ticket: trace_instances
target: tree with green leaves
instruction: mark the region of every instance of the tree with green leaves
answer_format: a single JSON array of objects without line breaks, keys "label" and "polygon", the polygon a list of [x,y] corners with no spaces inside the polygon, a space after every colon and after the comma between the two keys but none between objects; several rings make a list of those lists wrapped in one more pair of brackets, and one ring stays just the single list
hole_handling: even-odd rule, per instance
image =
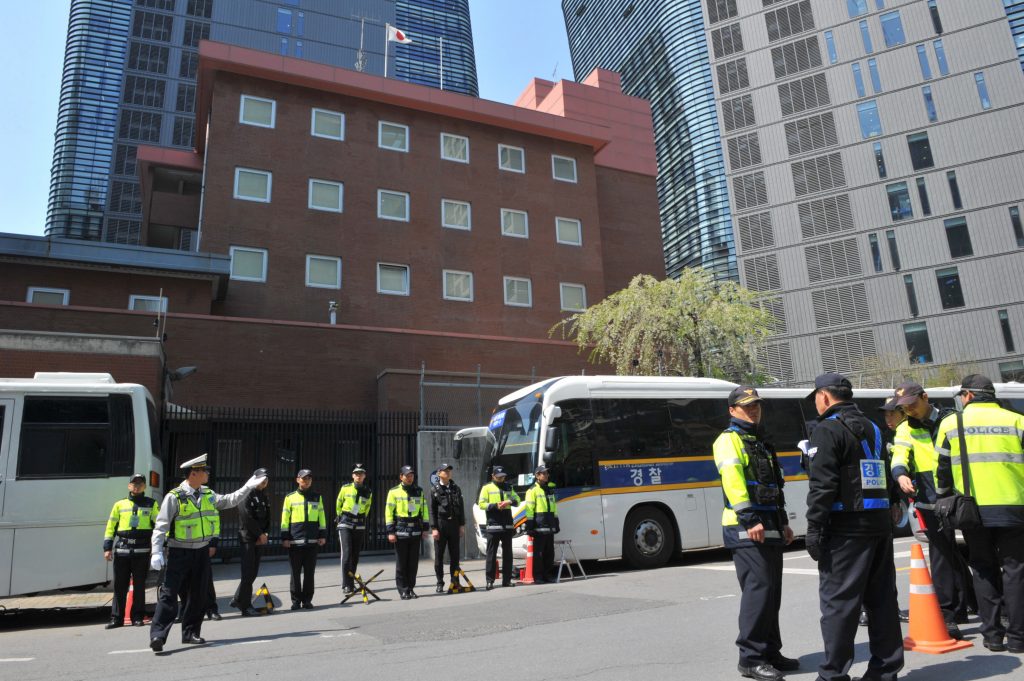
[{"label": "tree with green leaves", "polygon": [[679,375],[749,380],[758,346],[771,332],[776,319],[757,304],[755,294],[735,282],[718,281],[706,269],[688,268],[676,279],[659,280],[649,275],[637,275],[626,288],[612,294],[599,303],[556,324],[549,332],[575,341],[581,351],[589,350],[589,362],[611,364],[618,375]]}]

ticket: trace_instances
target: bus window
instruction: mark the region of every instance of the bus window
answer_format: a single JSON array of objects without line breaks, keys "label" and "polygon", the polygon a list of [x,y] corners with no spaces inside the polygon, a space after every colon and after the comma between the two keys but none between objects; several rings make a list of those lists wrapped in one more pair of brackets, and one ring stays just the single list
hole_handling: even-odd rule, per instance
[{"label": "bus window", "polygon": [[552,481],[559,487],[584,487],[596,485],[596,459],[601,451],[598,447],[595,437],[595,425],[589,400],[570,400],[559,404],[562,411],[561,415],[552,425],[559,430],[560,448],[556,455],[552,472]]},{"label": "bus window", "polygon": [[804,424],[804,418],[798,400],[788,399],[768,399],[763,402],[762,413],[762,420],[768,441],[772,443],[778,451],[791,451],[797,449],[797,443],[806,438]]},{"label": "bus window", "polygon": [[669,413],[673,429],[673,438],[677,445],[677,456],[711,456],[713,444],[716,439],[729,424],[729,417],[727,399],[676,399],[668,401]]},{"label": "bus window", "polygon": [[1001,398],[1000,401],[1004,408],[1008,409],[1021,414],[1024,414],[1024,399],[1020,398],[1015,398],[1011,399],[1005,398]]},{"label": "bus window", "polygon": [[609,400],[594,400],[593,405],[599,450],[603,458],[660,458],[674,455],[672,424],[665,399],[614,399]]}]

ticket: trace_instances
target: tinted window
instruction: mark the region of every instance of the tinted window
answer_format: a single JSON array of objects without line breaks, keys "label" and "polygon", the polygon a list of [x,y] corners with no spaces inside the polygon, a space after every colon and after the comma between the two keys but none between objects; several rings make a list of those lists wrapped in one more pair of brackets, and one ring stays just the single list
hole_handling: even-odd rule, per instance
[{"label": "tinted window", "polygon": [[674,437],[679,443],[678,456],[711,456],[713,443],[730,422],[726,399],[682,399],[669,401],[669,410],[673,428]]},{"label": "tinted window", "polygon": [[778,451],[792,451],[797,449],[797,443],[801,440],[806,438],[803,415],[798,400],[767,399],[762,404],[762,420],[768,440],[773,444]]},{"label": "tinted window", "polygon": [[675,456],[681,445],[674,431],[666,399],[645,400],[613,399],[609,400],[594,400],[592,404],[597,440],[596,445],[602,459],[629,458],[649,458]]},{"label": "tinted window", "polygon": [[25,402],[17,474],[19,478],[44,478],[119,476],[131,474],[134,457],[134,433],[130,395],[112,395],[98,398],[76,397],[26,397]]},{"label": "tinted window", "polygon": [[559,434],[559,449],[555,456],[555,465],[552,472],[552,481],[559,487],[573,487],[592,486],[597,483],[594,463],[597,450],[595,438],[596,429],[589,400],[570,400],[559,404],[563,414],[553,423]]}]

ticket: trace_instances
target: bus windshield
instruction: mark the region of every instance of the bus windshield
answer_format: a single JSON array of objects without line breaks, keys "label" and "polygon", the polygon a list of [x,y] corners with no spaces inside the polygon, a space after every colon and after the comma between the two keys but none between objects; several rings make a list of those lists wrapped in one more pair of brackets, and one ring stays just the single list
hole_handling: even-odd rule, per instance
[{"label": "bus windshield", "polygon": [[[503,465],[511,482],[518,487],[529,483],[533,473],[538,446],[543,393],[535,392],[524,397],[506,408],[495,411],[491,419],[489,427],[496,440],[495,453],[490,465]],[[488,480],[490,471],[484,472]]]}]

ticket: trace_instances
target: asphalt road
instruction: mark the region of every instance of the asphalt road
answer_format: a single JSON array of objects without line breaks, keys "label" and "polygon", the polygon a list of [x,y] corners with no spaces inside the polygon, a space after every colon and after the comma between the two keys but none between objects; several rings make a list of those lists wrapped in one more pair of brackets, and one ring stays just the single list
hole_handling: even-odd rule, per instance
[{"label": "asphalt road", "polygon": [[[381,601],[366,605],[354,600],[340,607],[337,559],[320,560],[314,611],[280,611],[262,618],[242,618],[226,607],[237,573],[237,564],[215,566],[224,621],[204,623],[205,646],[180,646],[176,625],[164,653],[157,655],[148,650],[148,628],[102,629],[106,613],[50,613],[0,618],[0,679],[23,681],[38,679],[180,678],[251,679],[331,678],[502,681],[512,678],[611,681],[678,679],[737,679],[735,645],[738,586],[727,552],[688,553],[663,570],[631,571],[618,562],[589,564],[590,578],[554,585],[528,586],[454,595],[434,595],[432,564],[421,563],[418,601],[399,601],[392,582],[393,564],[387,556],[366,558],[360,566],[365,575],[386,568],[379,581]],[[782,630],[785,655],[800,658],[802,670],[786,678],[813,681],[820,658],[816,568],[803,551],[795,548],[786,554]],[[981,647],[976,619],[962,628],[976,647],[940,656],[909,652],[902,678],[914,680],[1024,679],[1024,656],[990,653]],[[287,602],[287,563],[265,564],[263,580]],[[895,540],[902,607],[906,607],[910,539]],[[854,676],[864,672],[868,653],[866,630],[859,630]],[[483,582],[481,561],[471,561],[465,566],[477,586]]]}]

